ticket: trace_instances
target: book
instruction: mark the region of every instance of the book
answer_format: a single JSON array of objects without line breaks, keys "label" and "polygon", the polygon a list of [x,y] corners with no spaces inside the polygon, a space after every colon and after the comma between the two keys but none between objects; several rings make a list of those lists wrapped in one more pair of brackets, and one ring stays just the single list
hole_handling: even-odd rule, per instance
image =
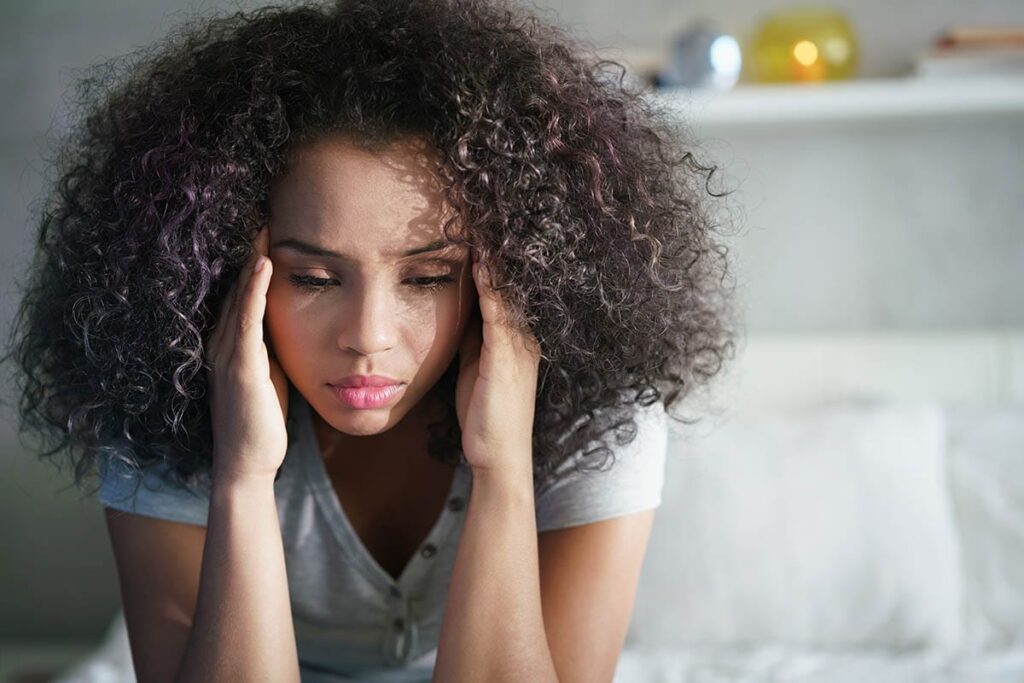
[{"label": "book", "polygon": [[957,25],[949,27],[935,39],[930,47],[916,56],[913,61],[915,75],[923,77],[947,77],[981,75],[1024,75],[1024,25]]}]

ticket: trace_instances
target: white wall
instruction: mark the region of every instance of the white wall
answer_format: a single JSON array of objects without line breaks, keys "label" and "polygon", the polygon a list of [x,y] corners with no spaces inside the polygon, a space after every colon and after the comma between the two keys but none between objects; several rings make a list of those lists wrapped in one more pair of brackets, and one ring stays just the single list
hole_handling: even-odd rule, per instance
[{"label": "white wall", "polygon": [[934,330],[1024,327],[1024,114],[988,112],[858,121],[808,122],[795,124],[707,126],[698,130],[702,148],[721,168],[724,179],[713,187],[736,189],[731,200],[739,233],[726,241],[733,247],[740,288],[737,298],[749,331],[830,331],[872,329]]}]

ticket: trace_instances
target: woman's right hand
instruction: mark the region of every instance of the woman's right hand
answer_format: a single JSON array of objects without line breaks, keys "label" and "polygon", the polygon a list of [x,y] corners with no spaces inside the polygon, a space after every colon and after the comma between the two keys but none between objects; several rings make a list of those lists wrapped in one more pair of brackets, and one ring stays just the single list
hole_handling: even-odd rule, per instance
[{"label": "woman's right hand", "polygon": [[[279,363],[269,354],[263,335],[267,291],[273,266],[268,256],[269,232],[264,226],[254,239],[254,252],[240,273],[223,302],[215,329],[207,343],[206,351],[210,366],[210,405],[214,443],[212,477],[214,481],[246,479],[267,477],[272,481],[283,461],[287,448],[286,418],[288,407],[288,381]],[[261,270],[253,271],[259,259],[263,261]]]}]

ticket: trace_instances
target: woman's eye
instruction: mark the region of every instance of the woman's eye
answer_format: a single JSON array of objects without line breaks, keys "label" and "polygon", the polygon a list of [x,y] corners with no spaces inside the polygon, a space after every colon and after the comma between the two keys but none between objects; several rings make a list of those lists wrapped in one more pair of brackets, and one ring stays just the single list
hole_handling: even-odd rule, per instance
[{"label": "woman's eye", "polygon": [[[289,281],[302,290],[310,292],[320,292],[338,281],[330,278],[322,278],[311,276],[294,274],[288,277]],[[454,281],[451,276],[437,276],[433,277],[419,277],[408,280],[414,288],[430,291],[439,289]]]},{"label": "woman's eye", "polygon": [[453,282],[453,278],[446,276],[438,276],[436,277],[429,277],[411,278],[412,281],[416,287],[430,291],[442,288],[449,283]]},{"label": "woman's eye", "polygon": [[326,289],[331,283],[337,281],[327,278],[320,278],[312,276],[292,274],[287,279],[303,291],[316,292]]}]

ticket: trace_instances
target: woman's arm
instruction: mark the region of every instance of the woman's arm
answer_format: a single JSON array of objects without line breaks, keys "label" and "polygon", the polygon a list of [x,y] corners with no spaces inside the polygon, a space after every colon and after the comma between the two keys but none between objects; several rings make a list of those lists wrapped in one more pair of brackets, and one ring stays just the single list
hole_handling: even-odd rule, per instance
[{"label": "woman's arm", "polygon": [[273,478],[249,477],[212,483],[206,541],[203,556],[199,588],[193,623],[176,681],[270,681],[274,682],[299,681],[299,670],[282,541],[273,488]]},{"label": "woman's arm", "polygon": [[269,231],[265,225],[256,236],[247,266],[233,284],[206,349],[211,361],[211,415],[214,427],[210,506],[195,617],[177,681],[243,681],[298,682],[300,677],[283,548],[273,484],[286,452],[287,380],[279,364],[271,358],[264,339],[263,321],[266,305],[266,293],[273,268],[268,255]]},{"label": "woman's arm", "polygon": [[279,524],[276,512],[272,480],[249,479],[222,482],[212,487],[206,527],[106,508],[106,519],[120,578],[122,599],[136,675],[140,682],[246,680],[299,681],[298,666]]},{"label": "woman's arm", "polygon": [[558,678],[547,640],[543,620],[532,478],[506,476],[506,472],[474,471],[473,485],[464,527],[460,538],[444,613],[433,675],[433,683],[449,683],[530,681],[537,683],[557,683]]}]

